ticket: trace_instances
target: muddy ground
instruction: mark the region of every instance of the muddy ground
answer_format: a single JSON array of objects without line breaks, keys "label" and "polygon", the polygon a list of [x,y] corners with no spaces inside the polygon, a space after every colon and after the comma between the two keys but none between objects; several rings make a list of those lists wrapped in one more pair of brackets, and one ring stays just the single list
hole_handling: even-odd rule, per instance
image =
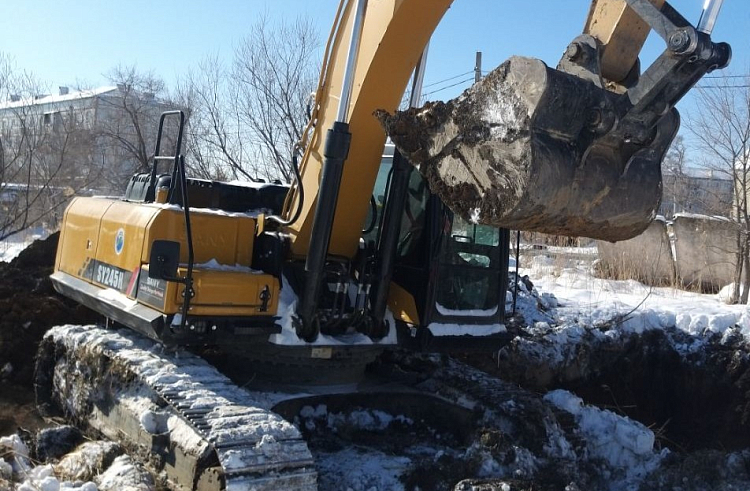
[{"label": "muddy ground", "polygon": [[92,312],[56,294],[48,277],[52,273],[59,234],[55,233],[46,239],[35,242],[10,263],[0,262],[0,382],[2,386],[0,393],[0,436],[12,433],[19,427],[34,430],[43,423],[34,410],[34,398],[32,384],[34,365],[34,353],[43,334],[54,325],[62,323],[89,323],[97,319]]}]

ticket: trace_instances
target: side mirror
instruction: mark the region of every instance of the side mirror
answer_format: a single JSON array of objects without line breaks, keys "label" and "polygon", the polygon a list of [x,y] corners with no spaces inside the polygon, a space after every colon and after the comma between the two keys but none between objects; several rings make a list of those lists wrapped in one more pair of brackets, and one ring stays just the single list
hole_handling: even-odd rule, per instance
[{"label": "side mirror", "polygon": [[163,240],[155,240],[152,245],[149,262],[149,278],[158,279],[163,279],[169,281],[176,281],[180,255],[180,243],[175,241]]}]

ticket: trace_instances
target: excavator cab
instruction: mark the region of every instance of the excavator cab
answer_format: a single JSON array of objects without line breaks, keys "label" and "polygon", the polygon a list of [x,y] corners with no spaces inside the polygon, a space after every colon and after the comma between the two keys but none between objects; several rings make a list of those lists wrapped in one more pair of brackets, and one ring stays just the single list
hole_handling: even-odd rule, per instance
[{"label": "excavator cab", "polygon": [[[508,269],[509,230],[470,222],[453,213],[436,195],[432,194],[426,181],[417,170],[409,171],[405,202],[399,213],[387,214],[384,208],[395,203],[389,197],[394,155],[394,145],[386,144],[373,195],[375,205],[368,217],[368,223],[376,224],[365,235],[365,239],[377,244],[385,220],[400,218],[389,304],[394,312],[400,344],[419,350],[434,351],[480,348],[486,350],[494,338],[499,343],[503,340]],[[413,303],[404,299],[413,298]]]}]

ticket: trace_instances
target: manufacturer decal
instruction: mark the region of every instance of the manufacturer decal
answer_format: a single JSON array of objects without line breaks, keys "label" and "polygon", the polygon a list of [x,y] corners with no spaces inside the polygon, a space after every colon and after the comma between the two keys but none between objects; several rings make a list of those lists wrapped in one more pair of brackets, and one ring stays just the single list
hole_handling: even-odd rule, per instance
[{"label": "manufacturer decal", "polygon": [[125,241],[125,233],[123,228],[119,228],[117,232],[115,238],[115,254],[120,255],[124,247]]},{"label": "manufacturer decal", "polygon": [[155,307],[162,310],[164,309],[166,301],[167,282],[161,279],[149,278],[147,272],[142,270],[138,282],[138,286],[137,299],[148,305]]},{"label": "manufacturer decal", "polygon": [[95,272],[95,281],[100,284],[120,291],[125,291],[125,273],[117,268],[102,263],[98,263]]},{"label": "manufacturer decal", "polygon": [[134,273],[95,259],[92,259],[85,264],[85,269],[83,277],[88,280],[105,287],[114,289],[122,293],[127,293],[128,287],[133,279]]}]

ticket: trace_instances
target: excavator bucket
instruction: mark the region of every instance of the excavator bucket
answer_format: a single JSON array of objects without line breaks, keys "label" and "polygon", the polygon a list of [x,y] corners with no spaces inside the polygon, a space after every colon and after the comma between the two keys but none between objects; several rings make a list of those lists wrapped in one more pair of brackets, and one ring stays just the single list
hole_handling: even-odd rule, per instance
[{"label": "excavator bucket", "polygon": [[662,186],[660,163],[678,128],[678,117],[672,112],[657,125],[654,138],[643,144],[596,136],[597,125],[602,125],[600,113],[587,114],[589,108],[607,105],[607,92],[584,80],[549,68],[537,60],[515,57],[504,63],[458,98],[445,102],[429,103],[423,107],[389,115],[383,112],[377,114],[386,131],[398,149],[425,177],[432,191],[456,213],[473,222],[508,228],[617,241],[638,235],[647,227],[660,203]]},{"label": "excavator bucket", "polygon": [[627,0],[669,43],[664,53],[639,77],[637,62],[627,79],[614,84],[601,77],[601,43],[589,34],[580,35],[571,44],[555,70],[538,60],[513,56],[457,98],[391,114],[379,109],[374,113],[400,153],[425,177],[432,191],[458,215],[473,222],[507,228],[614,241],[626,240],[643,232],[655,216],[661,200],[661,162],[679,127],[679,115],[673,106],[704,74],[727,65],[732,51],[726,43],[712,43],[709,34],[695,30],[671,8],[656,9],[649,2]]}]

